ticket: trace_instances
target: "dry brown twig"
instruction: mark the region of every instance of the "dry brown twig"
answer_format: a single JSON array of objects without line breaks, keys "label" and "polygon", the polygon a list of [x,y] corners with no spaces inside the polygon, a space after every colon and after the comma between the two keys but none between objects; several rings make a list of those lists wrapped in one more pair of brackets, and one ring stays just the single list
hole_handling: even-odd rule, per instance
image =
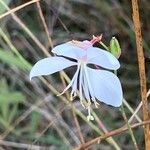
[{"label": "dry brown twig", "polygon": [[42,21],[44,28],[46,34],[51,48],[53,48],[53,45],[52,40],[49,34],[48,28],[45,21],[42,10],[40,4],[40,3],[38,0],[36,3],[39,14],[40,17]]},{"label": "dry brown twig", "polygon": [[[144,55],[143,46],[141,30],[140,19],[139,15],[138,0],[132,0],[132,7],[133,15],[132,13],[133,19],[134,27],[136,39],[137,52],[138,58],[139,70],[140,80],[141,92],[141,96],[143,107],[143,117],[144,121],[148,120],[149,118],[148,106],[147,101],[147,91],[146,82],[145,65],[145,59]],[[146,124],[144,127],[145,142],[145,146],[146,150],[150,150],[150,143],[149,124]]]},{"label": "dry brown twig", "polygon": [[74,121],[77,129],[78,135],[79,133],[80,140],[82,144],[86,142],[85,141],[83,135],[81,131],[80,125],[76,114],[73,108],[72,106],[72,108],[73,115]]}]

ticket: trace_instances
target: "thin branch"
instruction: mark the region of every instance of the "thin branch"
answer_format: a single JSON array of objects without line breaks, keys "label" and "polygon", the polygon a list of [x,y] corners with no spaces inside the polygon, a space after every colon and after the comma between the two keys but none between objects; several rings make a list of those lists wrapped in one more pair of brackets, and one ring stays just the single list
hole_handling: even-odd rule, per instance
[{"label": "thin branch", "polygon": [[36,4],[37,4],[37,8],[39,13],[39,15],[42,21],[45,31],[46,34],[50,45],[52,49],[53,47],[53,45],[52,40],[49,34],[48,28],[45,21],[41,7],[39,1],[37,1]]},{"label": "thin branch", "polygon": [[[128,121],[130,123],[131,123],[133,119],[136,115],[142,106],[142,100],[137,107],[132,115]],[[149,97],[150,93],[150,88],[147,93],[147,99]]]},{"label": "thin branch", "polygon": [[[145,66],[145,62],[143,46],[141,30],[140,19],[139,15],[138,0],[132,0],[133,19],[134,26],[136,39],[137,53],[138,57],[139,69],[140,80],[141,92],[141,97],[143,105],[143,117],[144,121],[148,120],[149,118],[149,114],[147,100],[147,92],[146,81]],[[150,128],[149,124],[146,124],[144,127],[145,142],[145,146],[146,150],[150,150],[150,141],[149,126]]]},{"label": "thin branch", "polygon": [[[106,139],[112,136],[120,134],[123,132],[127,131],[128,129],[128,127],[126,126],[119,128],[109,132],[109,133],[103,135],[93,139],[73,149],[74,150],[82,150],[89,147],[94,144],[101,142],[101,141]],[[136,128],[140,126],[147,125],[145,124],[150,124],[150,120],[146,121],[141,122],[143,123],[136,123],[132,125],[131,124],[131,128]]]},{"label": "thin branch", "polygon": [[9,10],[6,12],[0,15],[0,19],[1,19],[9,15],[10,15],[10,14],[22,9],[23,8],[36,2],[40,0],[32,0],[30,1],[25,3],[21,5],[11,9],[12,10]]},{"label": "thin branch", "polygon": [[74,108],[72,108],[73,115],[75,123],[77,130],[78,133],[82,144],[86,142],[85,141],[82,133],[81,130],[77,116],[75,112]]},{"label": "thin branch", "polygon": [[[92,115],[94,116],[95,120],[100,128],[100,130],[101,128],[106,135],[108,132],[109,132],[103,123],[94,111],[92,111]],[[110,142],[111,142],[116,150],[121,150],[121,149],[117,143],[113,138],[114,137],[109,137]]]},{"label": "thin branch", "polygon": [[[128,109],[132,114],[133,115],[135,111],[134,110],[125,99],[123,99],[123,103]],[[136,116],[134,116],[138,122],[142,122],[141,118],[136,114],[134,115]]]},{"label": "thin branch", "polygon": [[135,137],[131,127],[128,121],[124,108],[123,104],[122,103],[121,109],[122,115],[126,124],[128,128],[129,133],[131,137],[132,141],[134,145],[135,150],[139,150]]}]

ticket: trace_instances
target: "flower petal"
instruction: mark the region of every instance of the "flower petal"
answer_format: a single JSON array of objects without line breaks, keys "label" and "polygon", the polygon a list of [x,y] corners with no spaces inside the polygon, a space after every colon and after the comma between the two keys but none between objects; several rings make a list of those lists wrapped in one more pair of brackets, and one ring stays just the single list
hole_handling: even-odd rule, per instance
[{"label": "flower petal", "polygon": [[120,67],[120,63],[119,62],[111,53],[106,51],[99,48],[93,47],[89,48],[87,50],[87,62],[93,64],[98,65],[102,67],[107,69],[116,70]]},{"label": "flower petal", "polygon": [[46,58],[39,61],[34,65],[30,73],[30,80],[32,77],[44,75],[48,75],[59,71],[71,66],[76,65],[77,65],[77,63],[66,59],[62,57],[48,57],[50,58]]},{"label": "flower petal", "polygon": [[89,77],[90,83],[91,85],[95,96],[98,100],[103,102],[109,105],[116,106],[114,107],[118,107],[122,104],[123,96],[121,84],[117,76],[114,74],[108,71],[102,70],[98,70],[92,69],[88,67],[87,66],[87,70]]},{"label": "flower petal", "polygon": [[58,55],[61,55],[67,57],[72,58],[77,60],[82,57],[86,54],[86,51],[83,49],[73,44],[70,43],[72,42],[67,42],[69,43],[61,44],[57,46],[52,49],[52,52]]}]

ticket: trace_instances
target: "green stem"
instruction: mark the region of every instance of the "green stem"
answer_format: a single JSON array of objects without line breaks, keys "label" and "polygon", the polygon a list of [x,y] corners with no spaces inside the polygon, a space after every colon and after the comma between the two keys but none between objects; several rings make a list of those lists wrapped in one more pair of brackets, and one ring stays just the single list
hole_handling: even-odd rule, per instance
[{"label": "green stem", "polygon": [[122,103],[120,110],[122,113],[122,115],[127,125],[129,133],[133,142],[135,149],[135,150],[139,150],[139,148],[138,148],[136,140],[134,134],[130,125],[128,122],[128,121],[124,108]]},{"label": "green stem", "polygon": [[110,51],[108,46],[107,46],[101,41],[98,43],[103,46],[107,51]]},{"label": "green stem", "polygon": [[[133,116],[134,112],[134,111],[127,101],[123,98],[123,102],[124,104],[132,114]],[[138,115],[136,113],[135,115],[135,119],[136,117],[137,121],[141,123],[142,121]]]}]

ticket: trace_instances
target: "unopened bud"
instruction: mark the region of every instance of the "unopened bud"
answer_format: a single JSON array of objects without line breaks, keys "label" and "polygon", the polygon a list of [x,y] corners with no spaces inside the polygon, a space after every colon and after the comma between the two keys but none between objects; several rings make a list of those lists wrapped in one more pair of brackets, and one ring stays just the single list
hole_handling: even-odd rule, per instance
[{"label": "unopened bud", "polygon": [[110,50],[113,55],[117,58],[119,58],[121,54],[121,50],[120,45],[118,41],[115,37],[112,37],[111,41],[110,42]]}]

